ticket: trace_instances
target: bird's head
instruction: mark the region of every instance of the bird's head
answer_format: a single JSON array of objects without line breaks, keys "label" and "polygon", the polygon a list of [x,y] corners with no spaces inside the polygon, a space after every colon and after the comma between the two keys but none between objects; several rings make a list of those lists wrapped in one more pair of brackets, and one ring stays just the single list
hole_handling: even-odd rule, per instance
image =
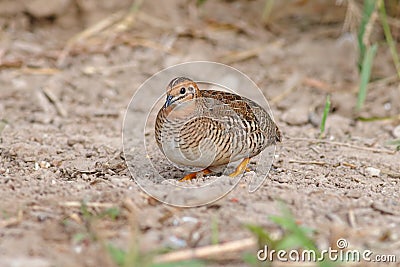
[{"label": "bird's head", "polygon": [[182,77],[178,77],[171,80],[171,81],[167,87],[167,92],[166,101],[164,107],[165,108],[175,104],[179,104],[184,102],[187,101],[192,100],[199,96],[200,93],[197,84],[192,80],[188,78]]}]

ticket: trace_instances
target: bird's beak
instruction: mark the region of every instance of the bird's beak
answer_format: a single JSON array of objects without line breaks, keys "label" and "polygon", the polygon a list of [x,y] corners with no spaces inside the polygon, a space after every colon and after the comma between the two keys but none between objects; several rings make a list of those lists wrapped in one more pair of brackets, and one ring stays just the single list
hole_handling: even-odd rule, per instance
[{"label": "bird's beak", "polygon": [[172,102],[173,96],[167,95],[166,101],[164,107],[165,108],[166,108],[172,104]]}]

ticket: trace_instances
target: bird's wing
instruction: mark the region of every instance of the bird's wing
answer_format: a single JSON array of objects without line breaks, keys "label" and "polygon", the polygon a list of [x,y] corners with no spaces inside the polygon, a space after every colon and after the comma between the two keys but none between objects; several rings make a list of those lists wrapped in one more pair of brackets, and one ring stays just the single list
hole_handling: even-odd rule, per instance
[{"label": "bird's wing", "polygon": [[251,120],[257,121],[257,118],[254,113],[254,108],[259,106],[257,104],[250,100],[241,96],[227,92],[210,90],[201,90],[201,97],[205,99],[211,99],[206,101],[211,103],[213,98],[215,101],[211,104],[213,104],[213,108],[216,114],[230,115],[233,111],[239,118],[249,121],[253,121]]},{"label": "bird's wing", "polygon": [[[271,118],[267,111],[255,102],[247,98],[227,92],[211,90],[201,90],[201,97],[208,99],[215,99],[214,107],[212,107],[215,112],[217,118],[221,118],[220,114],[222,114],[232,118],[240,118],[242,123],[246,124],[246,129],[251,132],[256,132],[261,131],[269,139],[273,142],[277,141],[281,141],[281,134],[275,123]],[[207,100],[206,102],[212,102],[212,100]]]}]

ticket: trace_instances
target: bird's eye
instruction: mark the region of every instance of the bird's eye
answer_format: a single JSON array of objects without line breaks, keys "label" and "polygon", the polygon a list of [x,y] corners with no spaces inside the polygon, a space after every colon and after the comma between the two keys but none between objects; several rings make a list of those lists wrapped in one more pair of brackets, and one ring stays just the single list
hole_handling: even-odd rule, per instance
[{"label": "bird's eye", "polygon": [[185,94],[186,90],[183,86],[180,90],[180,94]]}]

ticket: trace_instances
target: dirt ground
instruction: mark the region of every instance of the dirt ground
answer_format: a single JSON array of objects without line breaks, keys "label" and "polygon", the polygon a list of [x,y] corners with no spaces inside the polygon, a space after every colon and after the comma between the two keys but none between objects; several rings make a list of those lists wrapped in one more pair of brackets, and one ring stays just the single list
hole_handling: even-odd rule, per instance
[{"label": "dirt ground", "polygon": [[[217,224],[219,244],[253,236],[243,225],[250,223],[260,225],[274,236],[279,236],[283,230],[268,217],[281,214],[281,201],[291,210],[299,224],[314,229],[313,239],[321,249],[333,246],[338,238],[346,238],[351,249],[369,249],[376,254],[394,254],[400,263],[400,154],[387,142],[399,137],[400,89],[388,48],[382,42],[375,62],[366,103],[360,114],[354,114],[358,84],[356,37],[343,24],[347,7],[319,1],[283,1],[274,9],[270,24],[264,27],[260,17],[265,1],[208,1],[200,7],[187,0],[144,1],[138,10],[132,9],[129,16],[122,12],[132,7],[129,1],[54,1],[65,7],[40,5],[41,1],[0,1],[0,200],[0,266],[116,266],[107,250],[107,244],[126,250],[140,249],[141,253],[171,249],[176,250],[212,245]],[[243,179],[231,193],[210,205],[194,208],[178,208],[162,204],[145,194],[132,179],[124,160],[121,132],[124,116],[131,97],[142,83],[153,74],[172,65],[193,60],[209,60],[228,64],[247,74],[262,90],[270,105],[275,119],[283,134],[283,142],[277,146],[276,158],[266,181],[258,191],[252,194],[247,193],[247,179]],[[220,255],[206,262],[206,266],[246,266],[240,252]],[[332,106],[323,140],[318,141],[321,116],[327,94],[331,94]],[[140,160],[132,164],[143,173],[150,172],[151,166]],[[386,120],[360,121],[356,117],[391,117]],[[112,210],[104,213],[109,208],[120,212],[115,219],[109,218]],[[400,266],[395,264],[370,263],[369,266]],[[82,31],[102,20],[101,24]],[[246,252],[256,254],[255,247]],[[165,88],[158,88],[161,95]]]}]

